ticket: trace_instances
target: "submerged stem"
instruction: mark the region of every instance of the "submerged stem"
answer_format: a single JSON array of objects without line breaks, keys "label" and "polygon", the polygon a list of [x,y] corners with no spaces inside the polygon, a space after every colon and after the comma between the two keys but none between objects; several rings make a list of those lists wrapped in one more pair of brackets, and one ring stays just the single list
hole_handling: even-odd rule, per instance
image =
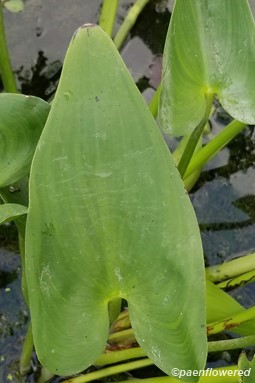
[{"label": "submerged stem", "polygon": [[13,72],[11,66],[6,40],[4,25],[2,6],[2,1],[0,1],[0,70],[1,76],[5,90],[6,92],[17,93],[18,93],[18,90],[17,90]]},{"label": "submerged stem", "polygon": [[182,178],[184,178],[183,177],[190,162],[196,147],[199,139],[203,132],[205,126],[209,118],[212,106],[213,99],[214,95],[212,94],[207,94],[206,97],[206,106],[203,118],[202,119],[198,125],[192,133],[181,158],[178,165],[178,169]]}]

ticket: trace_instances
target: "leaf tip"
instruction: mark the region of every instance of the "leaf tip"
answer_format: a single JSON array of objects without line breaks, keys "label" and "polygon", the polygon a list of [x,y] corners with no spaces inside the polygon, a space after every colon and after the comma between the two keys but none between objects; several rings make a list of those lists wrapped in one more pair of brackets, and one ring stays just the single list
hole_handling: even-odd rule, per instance
[{"label": "leaf tip", "polygon": [[84,30],[82,29],[86,29],[89,36],[89,31],[92,27],[93,28],[97,27],[97,24],[90,23],[86,23],[84,24],[77,29],[74,33],[72,40],[74,40],[79,31]]},{"label": "leaf tip", "polygon": [[92,28],[97,26],[97,24],[90,23],[86,23],[84,24],[79,28],[83,29],[83,28],[87,29]]}]

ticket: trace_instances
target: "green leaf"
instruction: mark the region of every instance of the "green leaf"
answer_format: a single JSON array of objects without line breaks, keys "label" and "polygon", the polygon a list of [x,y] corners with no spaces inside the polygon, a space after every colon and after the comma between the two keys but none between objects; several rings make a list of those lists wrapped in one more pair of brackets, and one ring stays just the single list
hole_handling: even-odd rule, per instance
[{"label": "green leaf", "polygon": [[65,375],[83,370],[96,360],[104,350],[109,332],[108,303],[116,297],[125,298],[128,302],[131,321],[138,342],[159,368],[170,375],[173,367],[185,369],[200,369],[205,365],[206,353],[204,265],[198,225],[190,202],[166,144],[149,110],[111,40],[99,27],[88,24],[78,30],[71,41],[66,57],[60,81],[50,114],[36,150],[31,170],[30,185],[30,201],[26,231],[26,272],[35,348],[41,363],[53,372]]},{"label": "green leaf", "polygon": [[[13,184],[9,187],[5,187],[0,189],[0,195],[5,204],[14,204],[26,206],[28,205],[28,177],[26,177]],[[15,224],[19,232],[19,247],[22,265],[21,269],[22,273],[22,278],[21,283],[22,287],[22,291],[26,301],[28,303],[25,272],[25,254],[24,247],[25,235],[26,219],[26,215],[24,215],[19,217],[15,220]]]},{"label": "green leaf", "polygon": [[[245,308],[238,303],[235,299],[215,285],[211,282],[207,280],[206,283],[206,308],[207,323],[210,323],[222,320],[245,311]],[[233,332],[242,335],[254,335],[255,331],[255,320],[252,320],[245,322],[235,328],[231,328],[231,332]]]},{"label": "green leaf", "polygon": [[24,2],[21,0],[7,0],[9,1],[5,1],[4,4],[5,8],[14,13],[22,12],[24,9]]},{"label": "green leaf", "polygon": [[0,186],[1,188],[15,182],[28,175],[30,168],[34,152],[48,115],[51,106],[46,102],[36,97],[7,93],[5,94],[0,94],[0,170]]},{"label": "green leaf", "polygon": [[0,224],[14,220],[18,218],[23,215],[27,214],[27,212],[28,208],[25,206],[17,204],[2,204],[4,205],[0,205]]},{"label": "green leaf", "polygon": [[253,361],[249,361],[244,351],[240,356],[238,362],[238,367],[240,379],[240,383],[254,383],[255,379],[255,355],[252,360]]},{"label": "green leaf", "polygon": [[207,95],[215,93],[225,110],[236,119],[244,123],[255,124],[255,94],[254,90],[255,76],[254,66],[255,58],[255,34],[254,21],[247,0],[176,0],[167,36],[164,53],[163,68],[163,85],[162,89],[159,114],[161,127],[175,135],[184,135],[192,132],[202,119],[205,111]]},{"label": "green leaf", "polygon": [[28,206],[28,177],[25,177],[17,182],[3,188],[0,188],[0,195],[4,203],[11,203]]}]

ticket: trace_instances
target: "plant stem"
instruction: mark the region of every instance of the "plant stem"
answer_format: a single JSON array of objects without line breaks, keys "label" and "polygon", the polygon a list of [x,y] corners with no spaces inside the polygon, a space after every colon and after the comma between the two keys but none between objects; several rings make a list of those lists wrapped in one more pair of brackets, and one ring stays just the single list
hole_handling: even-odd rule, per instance
[{"label": "plant stem", "polygon": [[121,307],[122,299],[118,297],[111,300],[108,305],[109,317],[109,321],[111,325],[118,317],[120,313]]},{"label": "plant stem", "polygon": [[[180,159],[183,154],[187,144],[189,142],[190,136],[191,135],[185,135],[181,140],[176,148],[172,153],[174,160],[177,165],[179,161],[180,161]],[[189,192],[192,188],[196,182],[199,177],[201,172],[201,168],[196,170],[198,171],[192,173],[188,178],[186,178],[184,183],[185,185],[185,189]],[[202,138],[200,135],[197,145],[195,149],[194,154],[200,150],[201,150],[202,146]]]},{"label": "plant stem", "polygon": [[244,129],[247,125],[241,122],[234,120],[228,125],[217,135],[194,156],[191,161],[185,173],[184,178],[185,179],[191,175],[196,170],[204,165],[224,147],[238,134]]},{"label": "plant stem", "polygon": [[232,260],[224,263],[206,268],[206,277],[213,282],[219,282],[230,278],[235,277],[250,271],[254,269],[255,261],[255,252]]},{"label": "plant stem", "polygon": [[255,281],[255,269],[251,271],[243,274],[239,276],[231,278],[222,282],[218,283],[217,286],[222,289],[224,289],[227,291],[229,291],[238,287],[240,287],[251,283]]},{"label": "plant stem", "polygon": [[114,39],[114,42],[118,50],[119,49],[120,49],[126,38],[136,21],[139,15],[142,11],[145,6],[149,1],[150,0],[137,0],[133,6],[130,9],[124,21],[118,31]]},{"label": "plant stem", "polygon": [[119,0],[104,0],[103,3],[100,16],[99,24],[110,37],[112,36],[115,21],[118,5]]},{"label": "plant stem", "polygon": [[[129,359],[140,358],[146,356],[144,350],[139,347],[135,347],[137,348],[132,348],[124,350],[116,351],[107,353],[102,355],[95,363],[96,366],[99,366],[121,362]],[[253,346],[255,343],[255,336],[248,336],[229,340],[208,342],[208,352],[214,352],[242,348]]]},{"label": "plant stem", "polygon": [[21,354],[20,359],[19,367],[20,373],[22,376],[27,374],[30,371],[31,367],[31,360],[33,349],[33,340],[31,323],[30,323],[24,340]]},{"label": "plant stem", "polygon": [[132,328],[130,328],[128,329],[116,332],[110,335],[108,339],[109,339],[109,341],[116,343],[123,341],[134,341],[135,339],[134,332]]},{"label": "plant stem", "polygon": [[207,331],[208,335],[216,334],[222,331],[226,330],[230,330],[234,327],[238,327],[241,323],[248,321],[255,318],[255,306],[244,311],[224,320],[208,324],[207,327]]},{"label": "plant stem", "polygon": [[7,46],[5,33],[4,26],[3,14],[2,5],[2,1],[0,1],[0,70],[1,76],[6,93],[7,92],[18,93],[15,82],[14,75],[12,70]]},{"label": "plant stem", "polygon": [[134,347],[136,348],[129,348],[124,350],[109,352],[103,354],[98,358],[94,364],[95,366],[99,366],[118,363],[126,360],[139,358],[144,357],[146,357],[146,353],[143,349],[139,347]]},{"label": "plant stem", "polygon": [[[210,375],[206,376],[201,376],[199,379],[198,383],[239,383],[240,381],[237,372],[238,371],[237,366],[227,366],[229,367],[210,369],[208,370],[215,371],[215,370],[222,371],[230,371],[233,373],[232,374],[227,375],[227,373],[222,376],[218,373],[217,376]],[[180,383],[180,380],[169,376],[160,376],[162,377],[147,378],[142,380],[145,383]],[[141,383],[141,380],[142,379],[132,379],[132,383]],[[123,381],[115,381],[115,383],[126,383]]]},{"label": "plant stem", "polygon": [[47,368],[42,367],[40,376],[39,377],[37,381],[37,383],[46,383],[55,376],[53,375],[55,374],[53,374],[46,369]]},{"label": "plant stem", "polygon": [[112,325],[110,330],[111,332],[111,333],[123,330],[130,328],[131,325],[129,315],[128,310],[123,310],[125,311],[122,311],[116,320]]},{"label": "plant stem", "polygon": [[161,83],[160,83],[157,89],[154,94],[152,99],[149,105],[149,108],[154,118],[156,118],[158,113],[158,108],[160,95],[161,93],[162,87]]},{"label": "plant stem", "polygon": [[96,371],[68,379],[63,381],[62,383],[82,383],[89,382],[95,380],[101,379],[101,378],[109,376],[123,372],[132,370],[148,366],[153,364],[153,363],[150,359],[146,358],[147,359],[144,359],[132,362],[126,363],[121,364],[110,367],[109,367]]},{"label": "plant stem", "polygon": [[227,340],[218,341],[214,341],[208,342],[208,352],[217,352],[221,351],[237,349],[241,349],[246,347],[250,347],[255,345],[255,335],[251,335],[253,336],[246,336],[244,337]]},{"label": "plant stem", "polygon": [[19,233],[19,246],[21,261],[21,286],[23,295],[26,302],[29,307],[28,299],[28,295],[26,279],[25,270],[25,241],[24,236],[20,233],[23,232],[24,232],[25,228],[26,221],[26,217],[22,217],[20,218],[18,224],[16,221],[16,225],[18,229]]},{"label": "plant stem", "polygon": [[[97,360],[94,365],[96,366],[100,366],[118,363],[126,360],[139,358],[147,356],[145,352],[141,347],[137,347],[127,349],[118,351],[108,352],[100,356]],[[255,335],[247,336],[228,340],[216,341],[212,341],[208,342],[208,352],[216,352],[241,348],[249,347],[255,345]]]},{"label": "plant stem", "polygon": [[202,119],[198,125],[192,133],[181,158],[178,165],[178,169],[182,178],[184,178],[184,175],[193,155],[199,139],[203,132],[205,126],[209,118],[212,106],[213,99],[214,95],[213,94],[210,94],[206,95],[206,106],[203,118]]}]

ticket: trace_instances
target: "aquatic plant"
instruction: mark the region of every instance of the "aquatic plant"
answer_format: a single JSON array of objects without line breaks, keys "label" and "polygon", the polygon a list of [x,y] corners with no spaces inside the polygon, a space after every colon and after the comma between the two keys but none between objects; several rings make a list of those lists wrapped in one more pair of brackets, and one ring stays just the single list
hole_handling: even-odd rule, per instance
[{"label": "aquatic plant", "polygon": [[[254,307],[246,310],[215,284],[213,268],[207,270],[207,283],[205,277],[202,248],[197,222],[186,190],[194,184],[204,164],[248,124],[254,124],[255,97],[253,92],[254,22],[246,0],[225,0],[224,5],[218,0],[206,1],[176,0],[166,40],[162,83],[151,105],[159,99],[159,121],[161,129],[183,138],[178,151],[171,155],[152,115],[135,85],[113,42],[99,26],[87,24],[76,30],[68,48],[59,85],[51,106],[39,98],[8,93],[0,95],[1,168],[0,192],[3,203],[0,207],[1,222],[14,219],[19,230],[23,268],[23,291],[31,313],[31,322],[21,358],[21,372],[25,373],[29,368],[33,343],[43,368],[39,383],[50,378],[46,369],[53,374],[68,375],[80,372],[92,364],[105,365],[135,358],[143,358],[69,379],[65,382],[85,382],[118,372],[154,364],[167,374],[189,381],[197,381],[199,376],[193,373],[204,368],[208,351],[238,348],[254,344],[255,316]],[[234,120],[203,148],[201,139],[216,96]],[[228,284],[237,276],[251,281],[255,268],[254,254],[241,259],[243,271],[235,264],[218,265],[216,276],[225,267],[224,278]],[[111,35],[118,2],[105,1],[100,21],[101,26]],[[207,336],[230,328],[244,337],[222,342],[207,342]],[[125,342],[129,349],[103,353],[108,339],[117,343]],[[135,17],[147,2],[138,0],[130,11]],[[10,66],[6,56],[1,59],[9,69],[1,72],[4,80],[10,77]],[[123,298],[128,302],[128,312],[120,313]],[[129,17],[124,24],[124,37],[132,24]],[[192,372],[185,375],[174,375],[174,369]],[[244,369],[245,362],[241,359],[239,371]],[[141,347],[131,347],[136,340]],[[244,383],[252,380],[243,376]],[[225,303],[219,307],[218,300]]]}]

